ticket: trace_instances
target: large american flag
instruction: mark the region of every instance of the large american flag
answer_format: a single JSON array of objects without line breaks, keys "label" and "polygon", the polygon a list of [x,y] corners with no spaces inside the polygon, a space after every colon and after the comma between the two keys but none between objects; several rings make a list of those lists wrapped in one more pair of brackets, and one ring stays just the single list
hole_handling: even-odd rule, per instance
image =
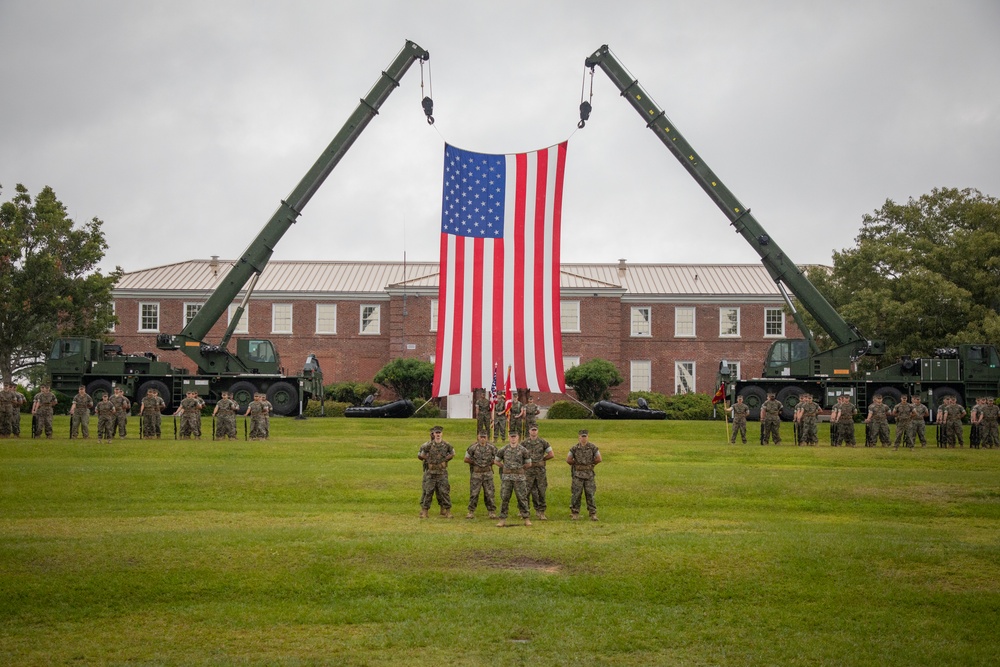
[{"label": "large american flag", "polygon": [[441,239],[438,326],[434,386],[435,397],[468,392],[488,385],[494,364],[513,366],[513,386],[544,392],[564,392],[560,322],[559,293],[561,207],[567,142],[537,152],[502,155],[476,153],[445,145]]}]

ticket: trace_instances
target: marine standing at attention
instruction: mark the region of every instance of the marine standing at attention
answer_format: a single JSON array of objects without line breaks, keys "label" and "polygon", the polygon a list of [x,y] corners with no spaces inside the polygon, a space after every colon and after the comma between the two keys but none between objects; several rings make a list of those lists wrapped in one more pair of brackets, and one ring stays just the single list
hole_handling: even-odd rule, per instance
[{"label": "marine standing at attention", "polygon": [[581,429],[578,433],[578,443],[571,448],[566,459],[572,470],[571,497],[571,519],[576,521],[579,517],[582,493],[586,495],[586,501],[591,520],[598,521],[595,497],[596,493],[595,468],[603,459],[597,446],[589,441],[589,430]]},{"label": "marine standing at attention", "polygon": [[452,518],[451,508],[450,487],[447,469],[447,464],[455,455],[454,448],[446,441],[442,439],[443,427],[435,426],[430,429],[430,440],[419,447],[417,458],[424,462],[424,471],[423,475],[420,519],[427,519],[431,503],[436,493],[441,516],[445,518]]},{"label": "marine standing at attention", "polygon": [[470,497],[466,519],[473,519],[481,491],[489,518],[497,519],[496,511],[494,477],[493,471],[497,450],[495,446],[487,441],[487,433],[484,429],[479,431],[476,442],[469,446],[463,459],[470,467]]}]

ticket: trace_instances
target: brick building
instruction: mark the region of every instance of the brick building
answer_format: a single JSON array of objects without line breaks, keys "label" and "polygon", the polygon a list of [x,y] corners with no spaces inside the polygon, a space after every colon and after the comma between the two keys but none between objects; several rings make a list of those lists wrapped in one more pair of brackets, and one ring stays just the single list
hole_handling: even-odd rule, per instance
[{"label": "brick building", "polygon": [[[736,364],[743,378],[760,374],[768,347],[776,339],[799,334],[793,322],[786,317],[780,293],[762,265],[628,264],[623,260],[616,264],[561,264],[561,310],[564,365],[568,367],[598,357],[614,362],[626,381],[615,390],[615,399],[623,399],[630,390],[648,390],[668,394],[691,391],[714,393],[716,369],[721,358]],[[299,371],[309,352],[317,354],[327,384],[342,381],[368,381],[392,358],[413,357],[434,362],[437,322],[438,263],[271,261],[264,270],[234,337],[251,336],[273,340],[287,372]],[[156,351],[156,333],[179,333],[225,275],[232,263],[213,258],[150,268],[125,274],[113,293],[119,323],[112,334],[126,352]],[[239,302],[234,302],[205,339],[215,343],[222,337]],[[194,370],[192,362],[180,352],[158,352],[162,360]],[[542,395],[537,401],[545,406],[557,397]]]}]

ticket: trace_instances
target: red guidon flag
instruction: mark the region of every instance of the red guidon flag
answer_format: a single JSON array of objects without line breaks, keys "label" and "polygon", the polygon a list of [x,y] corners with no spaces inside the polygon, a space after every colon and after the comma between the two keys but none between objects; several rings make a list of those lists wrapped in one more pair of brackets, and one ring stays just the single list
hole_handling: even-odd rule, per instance
[{"label": "red guidon flag", "polygon": [[724,401],[725,397],[725,384],[723,381],[715,394],[712,400],[713,405],[718,403]]},{"label": "red guidon flag", "polygon": [[440,266],[434,397],[470,392],[476,388],[489,386],[491,373],[496,363],[513,362],[513,386],[543,392],[564,393],[559,301],[560,241],[561,209],[567,142],[537,152],[503,155],[475,153],[447,145],[445,149],[440,256]]}]

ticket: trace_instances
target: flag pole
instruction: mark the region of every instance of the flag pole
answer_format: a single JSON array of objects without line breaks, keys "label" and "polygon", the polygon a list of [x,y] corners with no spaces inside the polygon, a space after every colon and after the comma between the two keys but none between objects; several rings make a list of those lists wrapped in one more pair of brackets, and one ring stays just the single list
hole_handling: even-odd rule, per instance
[{"label": "flag pole", "polygon": [[724,411],[726,441],[729,442],[730,440],[730,434],[728,418],[728,408],[727,404],[724,399],[723,403]]}]

